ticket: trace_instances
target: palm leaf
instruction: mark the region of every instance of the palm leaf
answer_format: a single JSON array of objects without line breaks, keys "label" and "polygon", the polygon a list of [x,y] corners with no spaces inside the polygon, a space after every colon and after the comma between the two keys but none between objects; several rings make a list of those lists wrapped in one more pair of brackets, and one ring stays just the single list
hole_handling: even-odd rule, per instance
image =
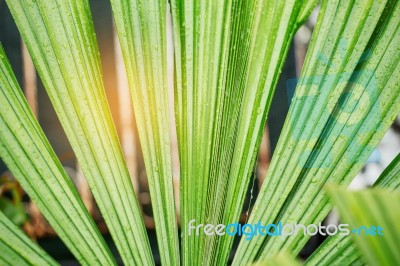
[{"label": "palm leaf", "polygon": [[[182,225],[186,227],[190,219],[195,219],[198,224],[203,223],[217,224],[238,219],[245,196],[268,111],[280,71],[291,40],[296,30],[312,10],[317,1],[287,1],[283,2],[265,1],[224,1],[222,5],[217,1],[188,1],[172,0],[171,5],[173,20],[175,56],[175,107],[181,171],[181,203]],[[185,227],[182,235],[183,263],[189,265],[196,264],[226,264],[233,239],[217,236],[206,238],[202,235],[190,237]],[[263,18],[268,13],[268,19]]]},{"label": "palm leaf", "polygon": [[167,80],[166,21],[166,1],[141,1],[111,0],[115,20],[131,90],[132,99],[139,136],[147,173],[158,242],[162,265],[179,265],[179,248],[177,222],[175,213],[171,159],[168,92]]},{"label": "palm leaf", "polygon": [[87,1],[33,1],[26,5],[21,1],[6,1],[10,9],[15,21],[49,96],[78,160],[89,185],[122,258],[126,264],[153,264],[148,240],[138,204],[123,157],[107,102],[101,78],[100,62],[89,7]]},{"label": "palm leaf", "polygon": [[399,188],[400,184],[400,152],[393,160],[389,165],[383,172],[377,180],[373,186],[379,188],[383,188],[389,190],[395,190]]},{"label": "palm leaf", "polygon": [[[241,213],[278,77],[295,31],[307,18],[317,1],[272,1],[264,0],[248,1],[228,0],[223,2],[171,0],[174,37],[175,71],[175,112],[180,156],[181,188],[182,262],[186,265],[223,265],[227,263],[233,239],[229,236],[189,236],[187,230],[189,220],[195,219],[197,223],[227,224],[238,220]],[[400,110],[399,24],[400,2],[392,0],[325,0],[322,5],[317,25],[294,99],[264,185],[248,223],[298,222],[308,224],[322,220],[329,211],[328,197],[321,189],[327,182],[348,184],[364,163]],[[6,0],[59,117],[123,260],[126,264],[145,265],[154,264],[138,205],[112,121],[103,88],[100,63],[91,17],[87,1],[52,1],[38,0],[29,2]],[[173,200],[168,109],[166,22],[167,5],[166,1],[112,0],[112,7],[128,76],[150,188],[162,264],[179,264],[179,250]],[[233,265],[274,257],[282,249],[294,257],[307,241],[308,237],[299,235],[286,238],[255,237],[252,241],[241,240]],[[26,135],[5,145],[3,151],[11,169],[13,160],[31,160],[27,166],[44,163],[38,159],[6,154],[25,150]],[[96,254],[81,255],[77,246],[70,248],[83,263],[96,260]],[[98,251],[109,253],[102,240],[92,236],[85,244],[99,241]],[[74,203],[83,206],[76,196],[64,202],[62,208],[72,208]],[[77,195],[61,170],[59,179],[66,183],[72,194]],[[7,141],[18,134],[5,128],[4,133]],[[6,120],[19,120],[5,111]],[[37,171],[39,183],[48,181]],[[72,238],[59,234],[67,244]],[[49,185],[44,191],[60,191]],[[34,185],[24,185],[35,194]],[[21,174],[14,169],[21,180],[28,179]],[[61,169],[53,154],[53,163]],[[51,154],[50,146],[46,144],[47,152]],[[89,229],[98,234],[92,227],[86,224]]]},{"label": "palm leaf", "polygon": [[[333,236],[329,236],[307,260],[305,265],[342,265],[347,264],[347,265],[360,259],[360,254],[350,237],[337,234]],[[374,187],[390,190],[394,190],[400,188],[400,153],[396,157],[380,176],[374,185]]]},{"label": "palm leaf", "polygon": [[[363,191],[350,192],[340,187],[331,186],[327,190],[333,202],[338,209],[341,217],[343,221],[348,223],[357,233],[351,233],[351,237],[359,249],[363,258],[368,265],[396,265],[400,260],[400,254],[398,251],[398,244],[400,240],[400,231],[397,225],[400,218],[400,212],[398,208],[392,208],[400,203],[400,193],[397,191],[389,191],[376,189]],[[376,233],[370,232],[367,234],[365,228],[374,228]]]},{"label": "palm leaf", "polygon": [[[330,209],[326,195],[321,189],[327,181],[347,185],[359,170],[400,111],[400,90],[398,86],[400,66],[399,31],[400,17],[393,15],[400,10],[400,4],[396,1],[364,1],[360,2],[348,1],[323,1],[318,21],[291,107],[264,183],[249,220],[251,224],[260,221],[264,224],[277,223],[281,220],[283,224],[295,222],[305,224],[317,223],[325,217]],[[288,237],[276,238],[258,236],[249,241],[242,239],[235,257],[234,265],[241,264],[272,255],[281,250],[285,250],[292,254],[297,254],[309,238],[301,234]]]},{"label": "palm leaf", "polygon": [[[29,107],[7,60],[3,49],[0,44],[0,104],[1,108],[0,115],[0,155],[25,190],[40,209],[43,214],[72,252],[81,263],[88,265],[102,261],[112,264],[116,264],[110,252],[94,223],[84,206],[74,186],[61,165]],[[3,226],[11,228],[6,221]],[[21,242],[25,239],[21,237]]]},{"label": "palm leaf", "polygon": [[1,212],[0,213],[0,263],[2,265],[19,265],[23,266],[34,265],[58,265],[52,258],[34,243],[16,226]]},{"label": "palm leaf", "polygon": [[262,261],[258,261],[250,265],[253,266],[297,266],[301,265],[301,264],[289,255],[287,253],[281,252],[283,253],[278,253],[277,255],[273,257]]}]

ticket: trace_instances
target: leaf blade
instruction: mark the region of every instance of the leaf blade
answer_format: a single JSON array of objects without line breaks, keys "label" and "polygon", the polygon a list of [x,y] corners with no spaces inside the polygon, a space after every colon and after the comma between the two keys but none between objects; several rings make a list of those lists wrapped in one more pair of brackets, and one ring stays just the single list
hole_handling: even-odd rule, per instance
[{"label": "leaf blade", "polygon": [[[0,80],[0,104],[2,108],[0,112],[0,155],[22,186],[27,192],[60,237],[80,262],[86,264],[97,263],[101,260],[112,264],[116,264],[110,252],[93,221],[81,201],[79,195],[55,154],[29,107],[25,99],[8,62],[3,49],[0,44],[0,70],[2,74]],[[63,204],[69,201],[69,205]],[[78,243],[79,248],[75,247]]]},{"label": "leaf blade", "polygon": [[[305,63],[285,125],[267,175],[249,222],[276,223],[280,221],[287,223],[295,222],[305,224],[317,223],[323,219],[329,210],[326,195],[319,190],[327,180],[344,184],[348,184],[361,167],[399,112],[398,90],[396,86],[399,68],[398,61],[400,54],[395,48],[399,38],[398,31],[399,19],[394,13],[387,15],[388,11],[398,10],[399,6],[395,1],[384,2],[366,1],[361,6],[350,1],[325,1],[322,6],[321,11]],[[258,257],[269,256],[282,249],[295,253],[299,252],[308,238],[303,236],[292,236],[285,238],[259,238],[246,242],[242,240],[237,253],[235,263],[251,261]],[[350,117],[353,111],[361,115]],[[351,23],[345,22],[347,17],[351,18]],[[270,202],[266,206],[262,202]]]},{"label": "leaf blade", "polygon": [[[304,265],[329,265],[334,262],[338,265],[360,260],[360,254],[353,243],[351,237],[347,236],[336,235],[334,236],[329,236],[307,260]],[[379,188],[390,190],[397,190],[400,186],[400,178],[398,178],[400,174],[400,153],[396,157],[380,176],[374,185],[374,187]]]},{"label": "leaf blade", "polygon": [[[173,18],[176,74],[175,101],[177,128],[181,167],[182,195],[181,208],[183,230],[183,259],[185,264],[226,264],[228,259],[233,238],[201,235],[194,237],[188,236],[187,227],[189,221],[194,218],[197,223],[226,224],[238,219],[241,211],[264,125],[277,80],[277,74],[281,68],[292,37],[298,26],[297,16],[302,8],[307,9],[313,7],[315,0],[306,7],[301,5],[300,1],[279,2],[263,1],[253,1],[249,3],[241,1],[225,1],[223,5],[217,5],[215,1],[177,1],[171,1]],[[274,19],[281,23],[273,23]]]},{"label": "leaf blade", "polygon": [[40,1],[30,2],[26,8],[21,1],[6,1],[44,85],[78,160],[92,192],[120,254],[124,262],[128,264],[154,264],[149,244],[140,210],[119,143],[106,98],[101,77],[100,59],[89,8],[88,1]]},{"label": "leaf blade", "polygon": [[[400,212],[396,209],[390,207],[395,203],[400,202],[400,193],[397,191],[387,191],[378,189],[352,192],[347,191],[341,187],[329,186],[327,191],[335,205],[338,209],[343,220],[348,223],[354,228],[370,228],[371,226],[382,227],[382,236],[377,232],[375,236],[363,232],[359,235],[351,234],[352,239],[359,249],[366,262],[371,265],[392,265],[397,263],[400,259],[400,255],[397,250],[396,243],[399,243],[400,237],[400,231],[395,226],[400,216]],[[368,213],[363,209],[368,205]]]},{"label": "leaf blade", "polygon": [[4,265],[58,265],[58,263],[52,259],[49,255],[38,246],[30,239],[1,212],[0,213],[0,250],[2,250],[0,257],[0,262]]},{"label": "leaf blade", "polygon": [[166,24],[167,5],[166,1],[136,1],[115,0],[111,1],[118,34],[124,58],[138,130],[141,145],[148,179],[158,243],[162,265],[179,265],[179,247],[177,221],[175,211],[172,170],[169,125],[169,111],[167,77]]}]

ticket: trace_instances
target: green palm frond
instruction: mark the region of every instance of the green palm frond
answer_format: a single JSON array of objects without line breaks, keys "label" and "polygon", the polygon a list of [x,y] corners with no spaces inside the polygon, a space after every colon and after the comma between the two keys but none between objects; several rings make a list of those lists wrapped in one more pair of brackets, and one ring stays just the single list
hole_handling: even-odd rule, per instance
[{"label": "green palm frond", "polygon": [[130,85],[136,121],[143,153],[152,201],[152,205],[161,260],[163,265],[178,265],[180,261],[177,222],[175,212],[170,146],[168,89],[167,82],[167,56],[166,27],[167,1],[147,1],[137,0],[133,1],[123,0],[112,0],[112,4],[114,16]]},{"label": "green palm frond", "polygon": [[350,192],[341,187],[330,186],[327,190],[333,202],[338,209],[341,218],[353,228],[351,235],[353,241],[359,249],[364,261],[369,265],[396,265],[400,260],[400,254],[398,251],[398,244],[400,241],[400,231],[397,225],[400,218],[400,212],[398,208],[392,208],[400,203],[400,195],[399,191],[389,191],[377,189],[362,191]]},{"label": "green palm frond", "polygon": [[[0,104],[1,108],[0,119],[0,155],[25,190],[40,209],[43,214],[64,242],[80,262],[88,265],[102,261],[111,265],[116,263],[89,214],[85,208],[72,182],[61,165],[29,107],[7,60],[3,49],[0,44]],[[2,242],[10,240],[2,237]],[[3,225],[9,227],[8,222]],[[20,239],[25,242],[25,237]]]},{"label": "green palm frond", "polygon": [[[130,88],[136,122],[148,180],[161,263],[167,265],[227,265],[235,237],[227,236],[188,235],[187,226],[193,218],[197,224],[230,224],[239,220],[254,169],[263,131],[283,64],[295,33],[317,4],[316,0],[301,1],[181,0],[110,0]],[[324,0],[300,78],[286,83],[296,89],[284,127],[263,185],[247,223],[275,224],[279,222],[309,224],[321,222],[331,209],[328,196],[323,189],[327,183],[347,185],[359,171],[400,111],[400,2],[396,0]],[[154,265],[154,260],[139,206],[124,159],[104,91],[100,61],[88,0],[6,0],[9,8],[90,187],[123,262],[127,265]],[[112,265],[116,263],[104,241],[29,108],[2,49],[0,51],[0,155],[54,229],[82,265]],[[250,264],[256,261],[263,265],[291,265],[310,237],[299,234],[288,237],[255,236],[250,242],[242,238],[232,265]],[[389,223],[395,218],[388,210],[388,200],[398,200],[398,194],[383,195],[379,192],[346,192],[332,187],[328,193],[338,205],[343,218],[355,225],[379,223],[397,232]],[[397,258],[393,251],[397,235],[383,239],[357,239],[355,246],[348,238],[330,237],[307,263],[319,262],[327,264],[335,257],[346,265],[357,261],[362,252],[369,263],[379,262],[388,263]],[[0,262],[7,264],[56,264],[53,260],[26,237],[0,213]],[[171,155],[170,108],[174,104],[180,164],[180,206],[181,246],[179,242],[177,219],[175,211]],[[399,155],[377,182],[377,186],[393,189],[398,185]],[[169,102],[168,63],[174,63],[174,102]],[[357,215],[366,202],[374,209],[365,215]],[[173,46],[169,52],[167,30],[172,27]],[[344,207],[348,202],[356,215],[347,214]],[[167,24],[168,11],[172,13],[172,25]],[[378,243],[388,249],[374,248]],[[173,51],[173,62],[167,61]],[[331,251],[337,243],[341,247]]]},{"label": "green palm frond", "polygon": [[153,263],[148,240],[138,204],[118,140],[105,95],[102,82],[99,55],[94,33],[93,25],[87,1],[33,1],[25,6],[22,1],[6,1],[12,14],[53,105],[79,162],[93,194],[124,262],[128,264],[134,263]]},{"label": "green palm frond", "polygon": [[[312,11],[316,1],[279,1],[254,1],[250,3],[238,1],[224,1],[223,6],[216,1],[175,1],[171,1],[173,20],[176,71],[175,90],[175,106],[181,168],[181,202],[182,224],[187,225],[190,220],[194,219],[199,223],[225,224],[237,220],[240,214],[260,143],[261,137],[278,78],[292,38],[301,21]],[[189,237],[184,229],[183,234],[183,264],[226,264],[232,243],[232,238],[215,236],[206,238],[202,235],[195,237]]]},{"label": "green palm frond", "polygon": [[254,266],[297,266],[301,265],[301,263],[297,261],[288,254],[284,252],[280,253],[279,253],[275,256],[271,258],[267,259],[263,261],[258,261],[252,264],[249,265]]},{"label": "green palm frond", "polygon": [[[262,221],[266,224],[282,222],[287,223],[296,222],[304,224],[317,223],[325,218],[330,209],[326,194],[321,190],[327,181],[347,185],[360,169],[394,120],[400,110],[400,89],[398,85],[400,78],[400,52],[397,48],[400,41],[400,17],[393,14],[400,12],[400,3],[396,1],[364,1],[363,5],[354,4],[353,1],[325,1],[322,5],[318,21],[291,107],[264,183],[249,220],[250,224]],[[258,237],[249,241],[241,240],[234,263],[236,265],[272,255],[280,250],[285,250],[296,255],[308,240],[307,236],[299,234],[285,238]]]},{"label": "green palm frond", "polygon": [[[352,239],[349,236],[336,235],[332,236],[329,236],[315,252],[311,256],[305,263],[305,265],[333,265],[331,264],[339,265],[348,264],[360,260],[360,254],[357,248],[353,243]],[[374,187],[389,190],[397,190],[400,186],[400,153],[396,157],[380,176],[374,185]]]},{"label": "green palm frond", "polygon": [[49,255],[40,248],[30,239],[15,225],[1,212],[0,213],[0,263],[2,265],[19,265],[23,266],[36,265],[58,265]]}]

